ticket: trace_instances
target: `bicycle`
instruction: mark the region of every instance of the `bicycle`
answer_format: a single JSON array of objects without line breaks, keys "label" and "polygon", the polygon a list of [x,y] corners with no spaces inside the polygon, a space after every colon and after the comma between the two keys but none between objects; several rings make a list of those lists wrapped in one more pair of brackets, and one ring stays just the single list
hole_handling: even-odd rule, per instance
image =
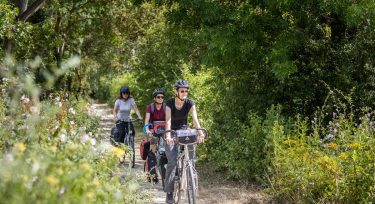
[{"label": "bicycle", "polygon": [[164,189],[164,182],[166,170],[165,164],[167,164],[167,159],[166,159],[164,143],[165,141],[161,139],[162,136],[165,130],[166,125],[165,121],[154,121],[153,123],[145,124],[143,128],[143,132],[146,134],[146,128],[147,126],[153,129],[151,129],[151,130],[153,137],[157,137],[156,151],[157,163],[157,170],[158,170],[161,177],[162,182],[162,186]]},{"label": "bicycle", "polygon": [[[178,147],[177,164],[175,173],[174,184],[174,196],[173,194],[174,203],[179,203],[181,199],[181,192],[184,191],[186,192],[186,196],[188,199],[189,204],[196,204],[198,195],[198,176],[197,172],[195,168],[195,162],[196,158],[195,151],[196,145],[198,141],[198,137],[197,135],[198,131],[202,131],[205,136],[209,136],[207,130],[203,128],[197,128],[199,129],[177,130],[178,131],[171,130],[165,131],[163,137],[165,141],[166,133],[170,132]],[[192,151],[188,148],[192,146]],[[189,155],[191,151],[192,155]]]},{"label": "bicycle", "polygon": [[[127,123],[127,132],[125,132],[124,143],[127,147],[130,162],[129,165],[131,165],[131,169],[135,167],[135,147],[134,140],[135,134],[134,136],[131,128],[131,124],[135,122],[139,121],[139,119],[131,119],[128,121],[117,121],[116,123],[116,127],[122,123]],[[115,139],[111,138],[111,143],[115,145],[113,146],[118,146],[119,144],[119,142],[113,140]],[[127,155],[124,155],[124,162],[125,160],[125,156]]]}]

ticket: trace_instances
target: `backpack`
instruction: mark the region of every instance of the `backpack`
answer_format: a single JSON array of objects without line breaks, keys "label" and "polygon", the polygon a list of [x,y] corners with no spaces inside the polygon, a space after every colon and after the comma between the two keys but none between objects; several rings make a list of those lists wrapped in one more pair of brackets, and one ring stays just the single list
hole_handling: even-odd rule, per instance
[{"label": "backpack", "polygon": [[148,155],[150,151],[150,141],[147,141],[147,139],[143,139],[141,142],[140,147],[140,155],[143,160],[146,160]]}]

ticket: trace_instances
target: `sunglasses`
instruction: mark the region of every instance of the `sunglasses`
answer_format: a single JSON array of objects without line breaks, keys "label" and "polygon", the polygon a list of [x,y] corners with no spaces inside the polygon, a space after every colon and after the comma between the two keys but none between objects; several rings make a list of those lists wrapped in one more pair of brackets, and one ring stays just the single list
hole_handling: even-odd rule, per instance
[{"label": "sunglasses", "polygon": [[122,92],[122,94],[130,94],[127,92]]},{"label": "sunglasses", "polygon": [[183,93],[188,93],[190,91],[188,90],[181,90],[178,92]]},{"label": "sunglasses", "polygon": [[164,99],[164,96],[156,96],[157,99]]}]

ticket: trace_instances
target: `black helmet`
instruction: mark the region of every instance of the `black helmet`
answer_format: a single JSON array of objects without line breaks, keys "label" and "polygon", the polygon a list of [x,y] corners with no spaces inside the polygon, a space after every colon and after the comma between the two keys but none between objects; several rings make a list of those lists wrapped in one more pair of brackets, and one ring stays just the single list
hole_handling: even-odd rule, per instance
[{"label": "black helmet", "polygon": [[165,94],[165,93],[163,89],[164,88],[156,88],[153,92],[153,97],[154,97],[158,94],[166,95]]},{"label": "black helmet", "polygon": [[189,88],[189,84],[188,81],[184,80],[179,80],[175,83],[174,88],[178,89],[179,88]]},{"label": "black helmet", "polygon": [[120,96],[122,93],[126,93],[130,95],[130,90],[128,86],[124,86],[122,88],[121,86],[120,92]]}]

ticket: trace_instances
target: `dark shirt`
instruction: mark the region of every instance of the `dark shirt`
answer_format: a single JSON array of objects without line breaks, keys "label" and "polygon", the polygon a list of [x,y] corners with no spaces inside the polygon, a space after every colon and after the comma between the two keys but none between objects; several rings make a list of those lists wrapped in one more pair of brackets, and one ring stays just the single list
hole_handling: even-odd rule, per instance
[{"label": "dark shirt", "polygon": [[184,103],[181,109],[177,109],[175,105],[175,98],[174,98],[167,101],[166,104],[171,110],[171,128],[172,130],[187,129],[188,127],[188,114],[192,106],[194,106],[194,102],[193,101],[189,99],[185,99]]}]

